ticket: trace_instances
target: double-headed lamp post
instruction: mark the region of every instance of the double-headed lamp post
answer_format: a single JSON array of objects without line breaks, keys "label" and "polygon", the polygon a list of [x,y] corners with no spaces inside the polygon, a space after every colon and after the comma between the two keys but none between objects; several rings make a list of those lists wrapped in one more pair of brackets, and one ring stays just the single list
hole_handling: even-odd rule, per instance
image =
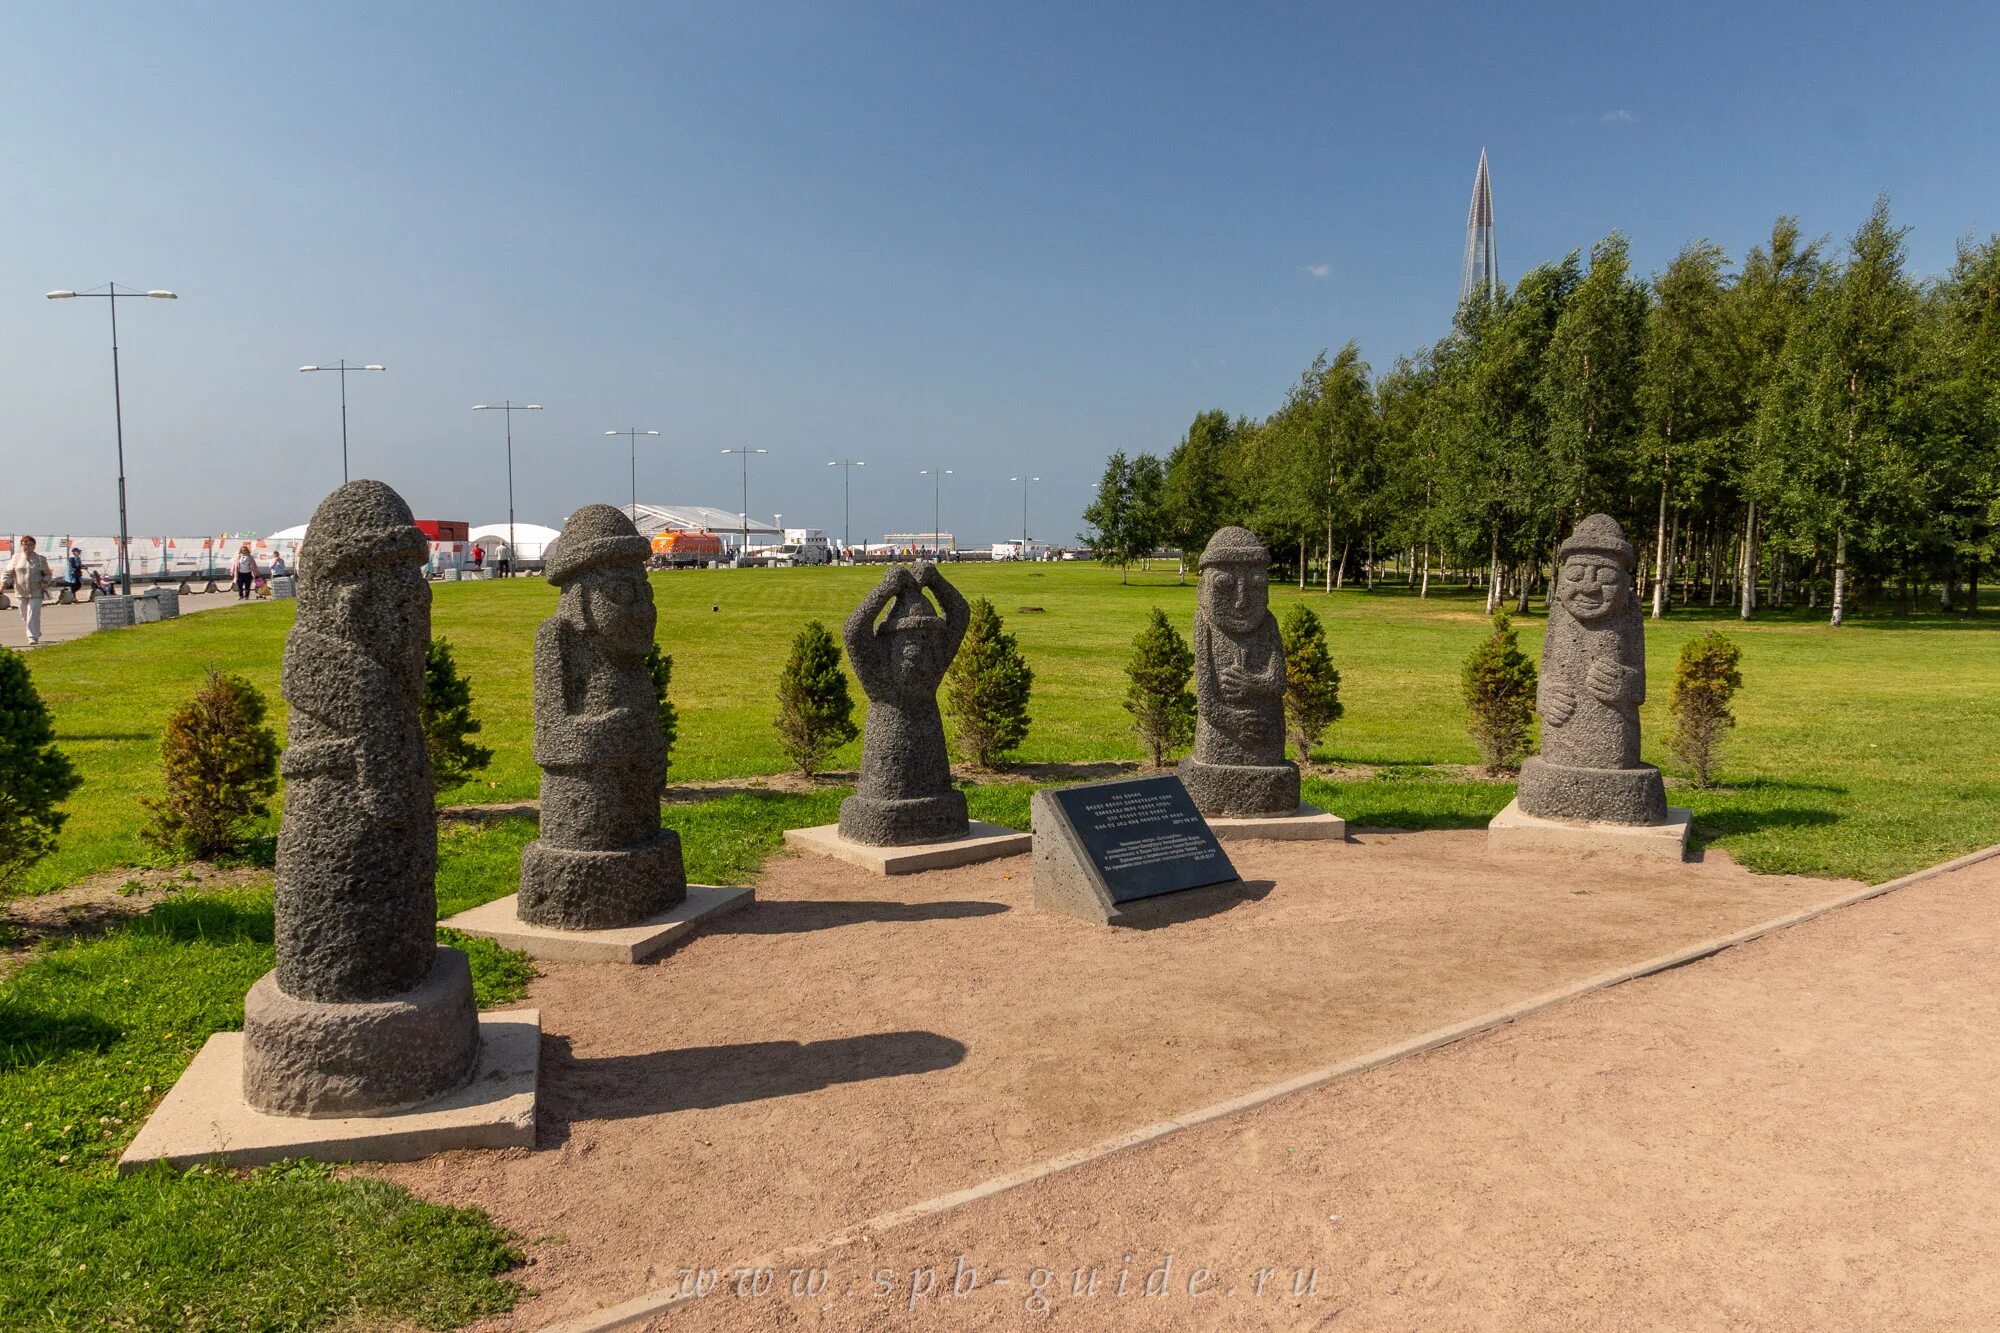
[{"label": "double-headed lamp post", "polygon": [[510,400],[498,404],[483,404],[474,406],[473,411],[502,410],[506,417],[506,450],[508,489],[508,512],[509,528],[507,573],[511,577],[519,563],[518,548],[516,542],[511,443],[511,416],[513,411],[542,411],[541,404],[513,404]]},{"label": "double-headed lamp post", "polygon": [[380,364],[350,365],[342,359],[334,365],[305,365],[297,368],[301,373],[327,371],[338,373],[340,379],[343,485],[349,481],[348,452],[348,421],[345,391],[345,377],[347,373],[368,371],[377,372],[385,371],[386,367]]},{"label": "double-headed lamp post", "polygon": [[643,430],[635,427],[622,430],[606,430],[604,436],[627,436],[631,447],[631,472],[632,506],[630,514],[636,526],[636,439],[641,436],[659,437],[661,432],[654,430]]},{"label": "double-headed lamp post", "polygon": [[866,466],[864,462],[857,460],[843,460],[829,461],[828,467],[839,467],[843,469],[843,547],[851,547],[851,472],[854,467]]},{"label": "double-headed lamp post", "polygon": [[933,550],[934,556],[941,553],[941,484],[943,476],[954,474],[952,469],[933,469],[920,470],[920,476],[932,476],[934,480],[934,505]]},{"label": "double-headed lamp post", "polygon": [[742,455],[743,491],[742,489],[743,507],[740,517],[742,526],[740,533],[738,559],[739,565],[747,556],[747,472],[749,457],[753,454],[762,455],[767,453],[766,448],[747,448],[721,449],[721,455]]},{"label": "double-headed lamp post", "polygon": [[1037,476],[1017,476],[1010,478],[1010,482],[1019,482],[1022,486],[1023,531],[1020,558],[1025,561],[1028,557],[1028,483],[1033,482],[1038,483],[1042,480]]},{"label": "double-headed lamp post", "polygon": [[122,595],[130,596],[131,589],[125,473],[122,434],[122,393],[120,383],[116,314],[116,300],[120,297],[177,300],[176,292],[164,290],[121,289],[114,283],[107,283],[102,290],[81,291],[61,290],[46,293],[47,299],[106,298],[110,307],[112,351],[114,378],[114,411],[117,447],[118,481],[120,583]]}]

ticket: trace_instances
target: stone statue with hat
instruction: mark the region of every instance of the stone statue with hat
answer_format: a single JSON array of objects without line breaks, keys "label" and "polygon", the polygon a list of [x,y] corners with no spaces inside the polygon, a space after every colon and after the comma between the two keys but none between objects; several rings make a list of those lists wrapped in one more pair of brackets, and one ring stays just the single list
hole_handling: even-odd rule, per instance
[{"label": "stone statue with hat", "polygon": [[[965,796],[953,785],[937,691],[967,631],[971,612],[965,600],[930,561],[913,566],[893,568],[865,598],[845,624],[844,637],[849,659],[868,700],[858,792],[841,803],[838,828],[842,839],[874,846],[901,846],[967,837],[969,825]],[[924,595],[926,589],[936,596],[942,616]]]},{"label": "stone statue with hat", "polygon": [[1659,769],[1640,760],[1639,707],[1645,697],[1643,630],[1634,589],[1635,552],[1612,517],[1598,513],[1582,520],[1559,549],[1560,563],[1549,611],[1537,700],[1542,722],[1540,755],[1525,762],[1519,779],[1518,806],[1523,813],[1545,819],[1636,825],[1661,825],[1669,815]]},{"label": "stone statue with hat", "polygon": [[1285,758],[1285,664],[1278,626],[1268,607],[1269,552],[1250,530],[1232,525],[1216,531],[1199,558],[1199,584],[1193,636],[1198,720],[1193,754],[1177,771],[1204,816],[1291,815],[1300,808],[1300,778],[1296,765]]},{"label": "stone statue with hat", "polygon": [[684,901],[687,887],[679,838],[660,824],[666,753],[658,722],[658,702],[645,660],[654,643],[656,612],[645,565],[651,546],[621,509],[595,503],[573,513],[545,556],[545,578],[562,591],[556,612],[537,630],[534,658],[534,758],[542,770],[539,837],[523,850],[516,912],[522,921],[571,931],[633,926]]},{"label": "stone statue with hat", "polygon": [[246,995],[242,1076],[245,1099],[258,1110],[280,1115],[317,1117],[377,1114],[422,1102],[467,1083],[478,1064],[480,1037],[467,958],[435,943],[436,815],[420,709],[430,628],[430,591],[422,573],[430,547],[400,495],[380,481],[356,480],[333,492],[316,510],[298,558],[298,612],[283,654],[282,691],[290,707],[289,744],[282,761],[286,800],[278,841],[274,911],[276,965]]}]

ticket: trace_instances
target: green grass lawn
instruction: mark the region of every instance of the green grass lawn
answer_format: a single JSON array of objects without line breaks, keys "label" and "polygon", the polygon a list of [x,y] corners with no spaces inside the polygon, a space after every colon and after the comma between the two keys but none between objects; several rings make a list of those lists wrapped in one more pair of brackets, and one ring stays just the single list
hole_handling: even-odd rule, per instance
[{"label": "green grass lawn", "polygon": [[[1691,633],[1719,624],[1741,640],[1745,686],[1718,791],[1675,793],[1719,844],[1756,869],[1887,877],[1996,840],[2000,789],[1990,759],[2000,738],[2000,620],[1864,615],[1835,631],[1803,612],[1766,614],[1747,625],[1707,609],[1678,611],[1649,630],[1648,758],[1675,772],[1664,745],[1667,688],[1676,651]],[[1420,827],[1480,824],[1507,801],[1508,784],[1466,781],[1455,767],[1474,761],[1456,685],[1459,664],[1485,629],[1478,595],[1442,588],[1423,601],[1399,585],[1374,592],[1274,590],[1276,609],[1301,595],[1325,616],[1347,710],[1316,759],[1378,768],[1372,780],[1314,784],[1313,796],[1358,823]],[[134,798],[157,789],[159,728],[210,663],[245,674],[269,694],[276,725],[284,723],[276,670],[293,603],[257,603],[43,648],[29,656],[37,686],[56,713],[60,741],[85,774],[58,854],[29,872],[22,889],[41,892],[97,870],[148,860]],[[673,654],[681,730],[672,776],[681,782],[776,773],[785,767],[771,725],[775,679],[793,633],[810,617],[836,627],[880,569],[684,571],[654,576],[663,646]],[[1034,726],[1020,759],[1042,763],[1141,757],[1121,702],[1128,645],[1155,604],[1186,626],[1195,594],[1164,567],[1120,585],[1117,570],[1068,564],[955,566],[950,573],[970,595],[991,597],[1035,669]],[[496,756],[483,780],[448,795],[458,803],[534,796],[530,675],[534,626],[554,608],[555,591],[539,579],[435,585],[434,632],[453,641]],[[1540,617],[1522,621],[1524,649],[1539,652]],[[858,743],[835,762],[858,763]]]}]

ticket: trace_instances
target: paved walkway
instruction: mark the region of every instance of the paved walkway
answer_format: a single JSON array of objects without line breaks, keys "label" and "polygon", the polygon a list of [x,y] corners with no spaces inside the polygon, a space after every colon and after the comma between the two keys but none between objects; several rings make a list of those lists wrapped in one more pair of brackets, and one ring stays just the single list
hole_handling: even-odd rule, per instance
[{"label": "paved walkway", "polygon": [[[95,631],[95,607],[89,604],[45,605],[42,611],[42,644],[60,643],[78,638]],[[0,646],[19,650],[29,648],[16,594],[8,592],[8,609],[0,612]],[[196,593],[179,598],[180,614],[184,615],[238,604],[233,591],[210,594]]]}]

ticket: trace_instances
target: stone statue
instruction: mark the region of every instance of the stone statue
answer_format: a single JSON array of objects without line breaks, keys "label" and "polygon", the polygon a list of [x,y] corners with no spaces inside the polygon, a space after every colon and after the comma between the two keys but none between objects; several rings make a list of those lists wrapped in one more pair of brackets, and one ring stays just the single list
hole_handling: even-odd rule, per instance
[{"label": "stone statue", "polygon": [[1193,754],[1177,771],[1204,816],[1289,815],[1300,807],[1300,778],[1296,765],[1285,758],[1285,666],[1278,626],[1268,607],[1269,552],[1248,529],[1232,525],[1216,532],[1200,556],[1198,597],[1193,636],[1198,720]]},{"label": "stone statue", "polygon": [[[913,567],[894,567],[867,596],[845,624],[844,637],[852,668],[869,700],[858,791],[841,804],[838,828],[843,839],[868,845],[895,846],[941,841],[967,836],[969,825],[965,796],[953,784],[936,692],[967,631],[970,615],[967,603],[931,562],[919,562]],[[923,594],[926,587],[937,597],[942,618]],[[893,608],[878,627],[875,620],[893,599]]]},{"label": "stone statue", "polygon": [[683,901],[687,892],[678,835],[661,827],[660,811],[666,756],[658,725],[658,705],[645,657],[655,641],[656,613],[644,563],[651,547],[623,511],[598,503],[573,513],[545,556],[545,577],[562,591],[556,613],[541,624],[535,637],[534,756],[542,771],[539,839],[523,850],[517,914],[522,921],[565,929],[602,929],[636,924]]},{"label": "stone statue", "polygon": [[388,1111],[429,1099],[466,1083],[479,1061],[479,1033],[468,965],[464,954],[435,944],[436,821],[432,780],[419,713],[430,628],[430,592],[422,573],[429,547],[404,501],[384,483],[362,479],[340,487],[318,507],[298,561],[299,611],[284,651],[281,689],[290,707],[289,744],[282,761],[286,798],[277,851],[275,910],[276,966],[245,997],[245,1098],[258,1110],[296,1116],[354,1115]]},{"label": "stone statue", "polygon": [[1519,779],[1518,804],[1523,813],[1547,819],[1645,825],[1665,823],[1667,810],[1663,783],[1658,768],[1640,761],[1639,707],[1645,696],[1643,629],[1633,586],[1635,554],[1614,519],[1600,513],[1584,519],[1559,549],[1560,568],[1550,605],[1537,700],[1543,723],[1540,755],[1525,762]]}]

